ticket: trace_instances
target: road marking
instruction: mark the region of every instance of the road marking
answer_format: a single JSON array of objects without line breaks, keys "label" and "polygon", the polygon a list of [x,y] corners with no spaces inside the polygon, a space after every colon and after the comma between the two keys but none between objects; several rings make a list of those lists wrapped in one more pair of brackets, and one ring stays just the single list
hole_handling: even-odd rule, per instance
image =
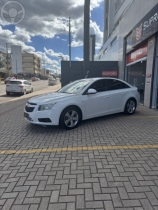
[{"label": "road marking", "polygon": [[43,148],[39,149],[25,150],[0,150],[0,155],[18,154],[26,154],[43,153],[61,152],[66,152],[81,151],[104,150],[119,150],[140,149],[158,149],[158,144],[154,145],[128,145],[120,146],[122,145],[114,146],[101,146],[81,147],[62,148]]}]

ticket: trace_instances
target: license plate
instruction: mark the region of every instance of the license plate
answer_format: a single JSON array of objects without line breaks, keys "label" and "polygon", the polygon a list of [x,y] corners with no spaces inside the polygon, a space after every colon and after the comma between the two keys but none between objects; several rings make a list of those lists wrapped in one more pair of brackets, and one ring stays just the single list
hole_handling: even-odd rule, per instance
[{"label": "license plate", "polygon": [[27,118],[29,118],[29,114],[25,113],[24,112],[24,117]]}]

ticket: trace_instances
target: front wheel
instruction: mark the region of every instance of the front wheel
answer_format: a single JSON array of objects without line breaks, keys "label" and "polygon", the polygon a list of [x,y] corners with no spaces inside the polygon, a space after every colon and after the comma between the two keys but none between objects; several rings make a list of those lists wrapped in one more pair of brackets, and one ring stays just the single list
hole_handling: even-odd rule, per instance
[{"label": "front wheel", "polygon": [[64,110],[61,115],[60,120],[60,126],[63,128],[70,129],[68,130],[76,128],[80,122],[81,120],[81,113],[79,109],[75,107],[71,106],[73,107],[69,107]]},{"label": "front wheel", "polygon": [[129,99],[126,104],[125,107],[124,113],[128,115],[131,115],[135,113],[136,107],[136,101],[133,99]]}]

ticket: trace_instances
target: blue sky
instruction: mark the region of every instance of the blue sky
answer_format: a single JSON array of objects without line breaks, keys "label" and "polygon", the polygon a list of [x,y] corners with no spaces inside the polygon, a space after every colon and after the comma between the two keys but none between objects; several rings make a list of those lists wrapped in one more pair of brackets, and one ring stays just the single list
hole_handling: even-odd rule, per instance
[{"label": "blue sky", "polygon": [[[55,64],[60,71],[60,59],[57,57],[61,54],[66,61],[68,58],[69,53],[68,40],[68,27],[61,23],[59,19],[62,18],[66,18],[72,14],[72,33],[72,60],[78,60],[83,58],[83,36],[83,8],[84,0],[78,0],[78,6],[75,0],[67,0],[67,4],[62,5],[64,10],[59,12],[63,13],[57,15],[54,7],[58,8],[60,1],[64,4],[63,1],[59,0],[56,2],[52,2],[52,8],[55,10],[49,13],[50,1],[45,0],[45,7],[43,7],[43,0],[31,0],[25,1],[19,0],[18,2],[22,4],[25,10],[25,16],[24,20],[20,23],[15,25],[7,24],[4,22],[0,22],[0,34],[3,36],[0,36],[0,47],[2,48],[5,42],[8,42],[12,44],[21,45],[24,50],[28,52],[36,53],[40,56],[45,56],[44,61],[46,63],[50,63],[55,66]],[[104,13],[103,9],[104,7],[103,0],[91,0],[91,18],[91,22],[90,31],[94,34],[96,34],[96,53],[101,46],[102,42],[103,30],[103,17]],[[0,4],[0,8],[8,1],[3,0]],[[34,5],[36,6],[33,7],[33,3],[39,3]],[[69,7],[66,7],[69,1]],[[32,6],[32,8],[30,3],[28,2],[32,3]]]}]

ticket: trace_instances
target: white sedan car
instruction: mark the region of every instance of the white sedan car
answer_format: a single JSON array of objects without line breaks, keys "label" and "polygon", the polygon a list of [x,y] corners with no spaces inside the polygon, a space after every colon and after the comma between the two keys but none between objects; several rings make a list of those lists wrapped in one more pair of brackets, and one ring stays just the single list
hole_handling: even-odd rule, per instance
[{"label": "white sedan car", "polygon": [[131,115],[133,115],[140,100],[140,96],[138,91],[136,87],[134,87],[127,83],[121,80],[113,78],[91,78],[89,79],[84,79],[73,82],[60,89],[59,91],[54,93],[38,96],[30,99],[27,103],[24,110],[24,116],[27,121],[34,124],[47,125],[60,125],[67,129],[72,129],[78,126],[79,123],[83,120],[106,115],[122,112]]},{"label": "white sedan car", "polygon": [[9,93],[19,93],[23,95],[27,94],[25,93],[29,93],[33,92],[33,86],[26,80],[20,80],[16,79],[18,80],[11,80],[6,86],[6,94],[9,95],[11,94]]}]

